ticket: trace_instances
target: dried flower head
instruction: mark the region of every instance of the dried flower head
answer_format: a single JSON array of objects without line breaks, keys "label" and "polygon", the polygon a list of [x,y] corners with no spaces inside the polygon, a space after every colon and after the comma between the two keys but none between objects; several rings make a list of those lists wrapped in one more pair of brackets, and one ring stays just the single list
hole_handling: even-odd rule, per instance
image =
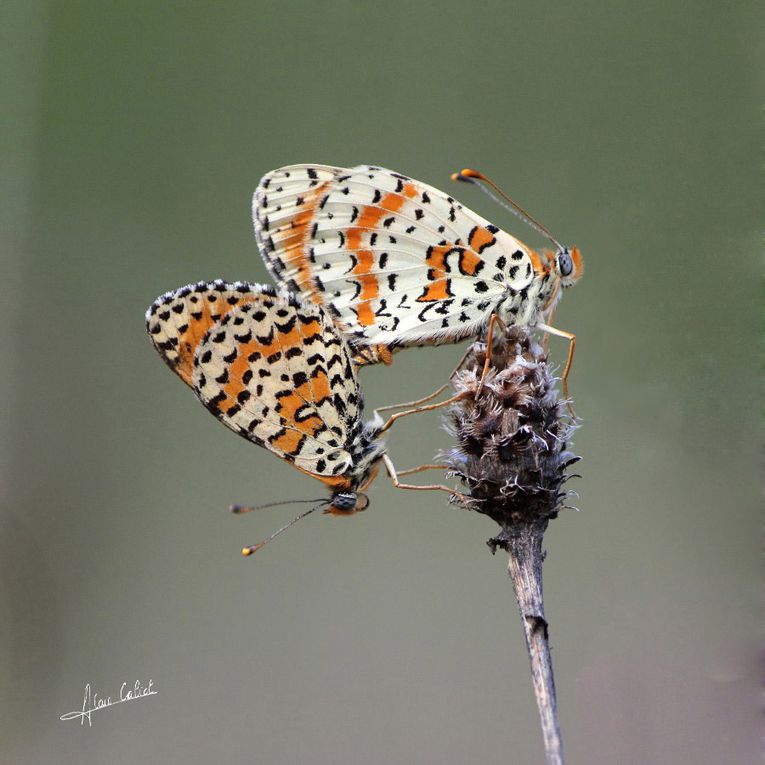
[{"label": "dried flower head", "polygon": [[489,516],[502,527],[502,532],[488,544],[495,550],[497,546],[506,547],[507,537],[518,524],[539,523],[544,525],[558,514],[568,494],[563,488],[567,477],[566,469],[578,460],[567,448],[574,424],[566,402],[558,398],[554,378],[547,364],[547,355],[523,327],[509,327],[505,333],[495,332],[488,370],[483,382],[479,387],[487,351],[485,343],[475,342],[462,370],[453,377],[455,391],[469,394],[450,408],[447,427],[459,444],[445,455],[450,468],[465,484],[471,497],[470,508]]}]

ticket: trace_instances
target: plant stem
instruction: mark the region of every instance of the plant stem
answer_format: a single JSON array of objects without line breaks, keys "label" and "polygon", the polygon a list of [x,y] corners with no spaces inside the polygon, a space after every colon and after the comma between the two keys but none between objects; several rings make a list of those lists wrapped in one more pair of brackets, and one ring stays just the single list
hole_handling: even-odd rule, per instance
[{"label": "plant stem", "polygon": [[542,729],[547,765],[564,765],[562,743],[557,714],[557,704],[548,633],[548,625],[545,619],[542,586],[542,540],[547,520],[538,522],[514,524],[510,529],[506,527],[502,535],[502,545],[509,553],[508,573],[512,581],[522,620],[530,661],[532,678]]},{"label": "plant stem", "polygon": [[492,518],[502,531],[487,543],[494,553],[499,546],[509,553],[508,572],[513,583],[525,635],[548,765],[564,765],[552,666],[542,594],[543,535],[550,520],[557,516],[567,497],[568,468],[579,459],[567,449],[576,423],[573,415],[565,413],[566,401],[559,399],[544,350],[535,343],[524,327],[511,327],[494,336],[490,351],[486,343],[475,343],[462,369],[451,378],[455,392],[463,396],[450,410],[449,428],[458,443],[447,455],[447,463],[469,489],[467,507]]}]

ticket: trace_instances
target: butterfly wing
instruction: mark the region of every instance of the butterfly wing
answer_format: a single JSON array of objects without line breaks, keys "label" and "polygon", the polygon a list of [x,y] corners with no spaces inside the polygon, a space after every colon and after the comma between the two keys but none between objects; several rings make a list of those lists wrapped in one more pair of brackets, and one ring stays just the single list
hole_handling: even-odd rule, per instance
[{"label": "butterfly wing", "polygon": [[[191,384],[200,400],[225,426],[337,489],[353,483],[359,449],[364,447],[360,388],[347,346],[324,309],[275,292],[270,288],[252,284],[215,282],[190,286],[161,297],[149,311],[148,327],[156,348],[178,375]],[[190,317],[197,313],[201,303],[213,307],[191,329]],[[208,316],[216,316],[200,339],[201,322]]]},{"label": "butterfly wing", "polygon": [[262,287],[244,282],[228,283],[220,280],[209,282],[198,282],[166,293],[155,300],[146,313],[146,327],[155,349],[171,369],[189,385],[193,385],[192,378],[194,355],[209,328],[235,307],[258,299]]},{"label": "butterfly wing", "polygon": [[198,363],[194,373],[194,388],[205,405],[228,427],[309,473],[327,478],[342,477],[354,470],[353,445],[358,442],[361,432],[361,394],[348,349],[326,312],[317,306],[303,304],[280,297],[263,296],[262,300],[236,308],[209,331],[197,354]]},{"label": "butterfly wing", "polygon": [[371,165],[347,169],[324,166],[296,165],[274,171],[263,178],[253,198],[253,217],[259,248],[273,277],[315,302],[326,304],[357,346],[379,344],[392,346],[454,341],[479,329],[510,288],[518,292],[528,287],[541,264],[532,250],[439,190],[400,174]]}]

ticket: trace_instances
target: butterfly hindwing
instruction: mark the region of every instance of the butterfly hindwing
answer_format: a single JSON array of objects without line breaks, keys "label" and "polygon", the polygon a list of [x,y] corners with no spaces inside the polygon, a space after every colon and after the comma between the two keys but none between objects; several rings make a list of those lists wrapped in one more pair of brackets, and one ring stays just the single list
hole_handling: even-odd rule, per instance
[{"label": "butterfly hindwing", "polygon": [[283,168],[264,176],[253,198],[253,215],[259,247],[270,271],[277,279],[313,301],[324,303],[357,345],[388,344],[393,346],[456,339],[480,327],[509,287],[522,291],[534,277],[533,253],[527,247],[436,188],[374,165],[349,169],[302,165]]},{"label": "butterfly hindwing", "polygon": [[293,298],[264,291],[254,300],[233,309],[208,330],[196,353],[193,375],[194,390],[207,408],[229,428],[317,477],[341,476],[352,471],[354,465],[353,450],[361,431],[361,394],[348,349],[327,313],[319,306],[298,302]]},{"label": "butterfly hindwing", "polygon": [[146,313],[147,330],[156,350],[172,370],[188,384],[192,386],[192,372],[195,352],[209,328],[235,307],[256,299],[262,289],[258,286],[244,282],[227,283],[221,280],[200,282],[167,292],[155,300]]}]

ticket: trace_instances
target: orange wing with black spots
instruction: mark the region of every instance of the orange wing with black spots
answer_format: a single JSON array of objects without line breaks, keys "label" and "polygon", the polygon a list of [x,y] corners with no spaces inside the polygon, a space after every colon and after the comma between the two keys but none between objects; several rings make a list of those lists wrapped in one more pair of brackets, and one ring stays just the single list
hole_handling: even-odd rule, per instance
[{"label": "orange wing with black spots", "polygon": [[147,314],[147,327],[158,352],[182,379],[192,386],[200,401],[227,427],[319,479],[335,490],[354,490],[365,482],[373,465],[383,453],[383,445],[376,439],[378,427],[363,424],[361,392],[347,344],[322,306],[303,303],[287,293],[278,294],[271,288],[252,284],[215,282],[192,285],[159,297]]},{"label": "orange wing with black spots", "polygon": [[398,173],[368,165],[347,169],[316,165],[294,165],[271,172],[262,179],[253,197],[253,218],[259,249],[274,278],[313,302],[325,304],[357,349],[452,342],[479,330],[502,303],[509,323],[528,320],[528,306],[545,296],[544,279],[550,272],[546,259],[439,190]]},{"label": "orange wing with black spots", "polygon": [[174,372],[191,387],[194,355],[209,328],[218,322],[225,315],[236,307],[252,301],[259,295],[260,287],[244,282],[227,283],[221,280],[210,282],[198,282],[166,293],[158,298],[150,307],[146,315],[147,330],[156,350]]}]

